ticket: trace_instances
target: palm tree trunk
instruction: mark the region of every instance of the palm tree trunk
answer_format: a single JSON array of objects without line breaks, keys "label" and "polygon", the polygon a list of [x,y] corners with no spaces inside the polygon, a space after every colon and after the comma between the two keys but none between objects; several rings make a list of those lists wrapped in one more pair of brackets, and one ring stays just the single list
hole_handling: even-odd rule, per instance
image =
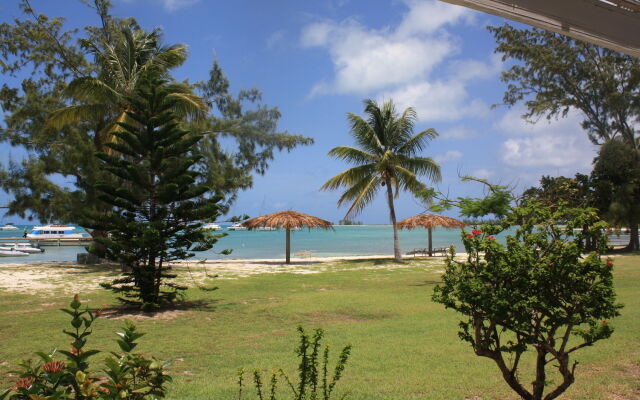
[{"label": "palm tree trunk", "polygon": [[394,258],[397,262],[402,260],[399,243],[397,226],[395,213],[393,201],[393,194],[390,180],[388,179],[385,181],[387,189],[388,204],[390,212],[390,218],[392,223],[394,239]]}]

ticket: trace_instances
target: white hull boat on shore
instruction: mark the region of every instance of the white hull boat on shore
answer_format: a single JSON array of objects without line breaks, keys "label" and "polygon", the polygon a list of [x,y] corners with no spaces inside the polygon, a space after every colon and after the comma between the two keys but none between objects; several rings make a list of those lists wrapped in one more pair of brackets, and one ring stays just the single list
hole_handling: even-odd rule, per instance
[{"label": "white hull boat on shore", "polygon": [[23,256],[27,256],[30,254],[25,252],[14,250],[1,250],[0,248],[0,257],[6,257]]},{"label": "white hull boat on shore", "polygon": [[16,251],[28,253],[39,253],[44,252],[44,249],[30,245],[29,243],[0,243],[0,250],[9,251]]},{"label": "white hull boat on shore", "polygon": [[15,225],[11,223],[8,223],[3,226],[0,226],[0,231],[8,231],[19,230],[19,228],[15,226]]},{"label": "white hull boat on shore", "polygon": [[215,231],[222,230],[222,227],[219,225],[215,223],[206,223],[202,225],[202,229],[205,230]]},{"label": "white hull boat on shore", "polygon": [[247,230],[247,228],[240,223],[234,223],[234,224],[228,227],[227,229],[229,230],[236,231],[243,230]]}]

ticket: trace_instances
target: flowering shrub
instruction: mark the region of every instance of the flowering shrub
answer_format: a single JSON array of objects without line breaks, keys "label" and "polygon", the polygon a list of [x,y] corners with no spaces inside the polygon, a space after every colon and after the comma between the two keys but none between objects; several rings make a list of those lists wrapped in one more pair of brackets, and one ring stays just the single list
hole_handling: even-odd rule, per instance
[{"label": "flowering shrub", "polygon": [[[605,320],[617,316],[621,305],[615,303],[612,275],[613,262],[603,260],[596,251],[585,256],[587,243],[596,243],[601,251],[606,245],[603,233],[606,226],[592,209],[572,209],[559,205],[553,209],[538,202],[531,201],[513,209],[501,225],[483,225],[481,230],[462,233],[462,239],[468,256],[465,262],[455,261],[452,254],[447,258],[443,284],[435,287],[433,300],[459,312],[466,317],[459,323],[461,339],[470,343],[477,355],[494,360],[508,385],[524,400],[551,400],[561,395],[575,380],[576,361],[571,362],[570,358],[575,351],[609,337],[614,330]],[[535,352],[535,377],[530,388],[521,382],[519,369],[522,357],[529,349]],[[507,236],[505,245],[492,236],[512,226],[516,228],[514,236]],[[552,365],[557,368],[557,373],[547,375],[546,367]]]},{"label": "flowering shrub", "polygon": [[[156,399],[165,397],[165,383],[171,381],[170,377],[163,372],[165,365],[157,360],[147,358],[140,354],[132,352],[137,345],[135,341],[145,334],[138,332],[134,324],[127,320],[117,342],[122,353],[112,353],[104,362],[105,376],[94,376],[89,370],[89,358],[97,354],[99,350],[86,350],[87,339],[92,333],[91,327],[101,313],[87,309],[81,310],[81,303],[76,295],[70,304],[70,308],[61,310],[70,316],[72,329],[62,331],[72,338],[69,350],[55,350],[48,354],[37,352],[41,362],[27,360],[20,364],[20,370],[16,372],[19,377],[11,388],[0,394],[0,400],[31,400],[60,399],[88,400],[95,399],[124,399],[139,400]],[[65,357],[65,361],[53,359],[59,353]]]}]

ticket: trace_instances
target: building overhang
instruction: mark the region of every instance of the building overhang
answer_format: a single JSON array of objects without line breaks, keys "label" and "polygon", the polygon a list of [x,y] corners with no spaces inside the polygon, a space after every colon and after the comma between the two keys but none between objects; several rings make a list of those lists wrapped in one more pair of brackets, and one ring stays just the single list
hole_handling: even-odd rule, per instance
[{"label": "building overhang", "polygon": [[440,0],[449,3],[466,7],[573,37],[634,56],[640,58],[640,0]]}]

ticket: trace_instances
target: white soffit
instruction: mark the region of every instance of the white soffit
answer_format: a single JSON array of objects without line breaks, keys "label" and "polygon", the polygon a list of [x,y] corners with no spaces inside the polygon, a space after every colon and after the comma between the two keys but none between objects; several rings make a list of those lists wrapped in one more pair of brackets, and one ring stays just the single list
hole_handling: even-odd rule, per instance
[{"label": "white soffit", "polygon": [[459,5],[552,31],[596,44],[640,58],[640,0],[441,0],[449,3]]}]

